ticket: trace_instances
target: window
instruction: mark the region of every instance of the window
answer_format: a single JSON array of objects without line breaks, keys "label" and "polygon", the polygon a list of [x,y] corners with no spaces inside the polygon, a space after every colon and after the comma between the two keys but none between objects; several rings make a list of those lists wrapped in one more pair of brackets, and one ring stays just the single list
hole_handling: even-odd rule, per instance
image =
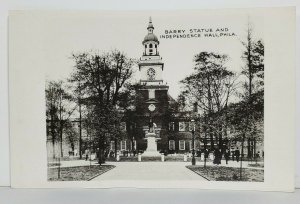
[{"label": "window", "polygon": [[145,44],[145,48],[147,48],[147,44]]},{"label": "window", "polygon": [[113,151],[115,150],[115,143],[116,142],[112,141],[110,143],[110,150]]},{"label": "window", "polygon": [[185,141],[184,140],[180,140],[179,143],[179,150],[185,150]]},{"label": "window", "polygon": [[169,140],[169,150],[175,150],[175,141],[173,140]]},{"label": "window", "polygon": [[157,48],[157,45],[155,43],[155,48]]},{"label": "window", "polygon": [[185,122],[179,122],[179,131],[185,131]]},{"label": "window", "polygon": [[149,48],[152,48],[154,46],[151,44],[149,44]]},{"label": "window", "polygon": [[169,129],[170,131],[174,131],[175,129],[175,123],[174,122],[170,122],[169,125]]},{"label": "window", "polygon": [[121,141],[121,145],[119,146],[121,146],[121,150],[126,150],[126,141],[124,140],[125,141]]},{"label": "window", "polygon": [[192,140],[190,140],[189,143],[189,150],[192,150],[193,149]]},{"label": "window", "polygon": [[148,91],[149,95],[149,99],[151,99],[155,98],[155,89],[149,89],[149,93]]}]

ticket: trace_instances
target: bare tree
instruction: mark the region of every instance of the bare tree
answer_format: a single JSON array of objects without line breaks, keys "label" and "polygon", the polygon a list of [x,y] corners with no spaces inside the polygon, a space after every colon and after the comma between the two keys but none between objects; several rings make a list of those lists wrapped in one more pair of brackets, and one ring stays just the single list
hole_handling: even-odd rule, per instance
[{"label": "bare tree", "polygon": [[202,52],[198,54],[194,57],[195,65],[194,69],[196,71],[180,82],[184,85],[184,90],[181,94],[186,96],[191,103],[196,104],[203,113],[205,112],[209,117],[205,121],[207,122],[205,130],[209,132],[211,145],[211,149],[215,148],[214,147],[214,134],[219,137],[219,145],[222,145],[222,135],[226,126],[223,125],[224,121],[220,121],[220,123],[215,123],[216,121],[214,117],[216,112],[223,111],[227,106],[229,102],[230,97],[234,93],[236,86],[235,82],[237,78],[233,72],[228,70],[226,66],[226,62],[228,61],[228,56],[214,53]]},{"label": "bare tree", "polygon": [[51,123],[49,124],[51,125],[47,126],[50,130],[46,131],[50,133],[52,138],[53,152],[53,158],[55,158],[55,153],[54,151],[55,147],[55,143],[56,141],[60,141],[60,156],[63,157],[63,147],[62,149],[63,141],[63,134],[64,126],[66,122],[70,117],[74,110],[74,109],[70,108],[70,102],[71,98],[70,94],[68,94],[63,86],[63,82],[61,81],[56,82],[54,81],[49,81],[51,82],[47,82],[46,93],[46,102],[47,112],[46,110],[47,118],[47,122]]},{"label": "bare tree", "polygon": [[[259,92],[257,91],[263,92],[264,88],[263,89],[264,81],[263,83],[264,77],[264,46],[262,40],[255,40],[253,33],[253,26],[249,20],[246,33],[246,40],[242,42],[245,49],[243,53],[242,58],[245,62],[245,67],[244,65],[242,73],[248,80],[244,83],[245,91],[243,95],[244,100],[248,101],[247,112],[249,113],[247,117],[249,117],[247,129],[251,130],[251,126],[255,126],[255,123],[253,119],[254,116],[250,114],[253,107],[253,102],[255,101],[255,97],[253,97],[253,94]],[[252,158],[255,154],[251,147],[251,141],[254,138],[249,138],[253,135],[249,135],[247,139],[243,138],[243,142],[247,140],[247,154],[249,158]],[[242,154],[244,150],[242,147]],[[243,143],[242,145],[243,148]]]},{"label": "bare tree", "polygon": [[128,83],[133,73],[134,60],[126,57],[122,52],[115,50],[111,52],[102,54],[92,53],[94,52],[73,54],[73,58],[75,61],[74,71],[69,81],[76,83],[80,82],[80,87],[81,95],[85,97],[82,101],[91,111],[91,122],[96,133],[96,138],[98,146],[98,158],[100,164],[104,162],[104,157],[105,151],[108,146],[109,138],[114,133],[119,131],[119,125],[122,119],[122,114],[119,106],[121,93],[124,91],[126,83]]}]

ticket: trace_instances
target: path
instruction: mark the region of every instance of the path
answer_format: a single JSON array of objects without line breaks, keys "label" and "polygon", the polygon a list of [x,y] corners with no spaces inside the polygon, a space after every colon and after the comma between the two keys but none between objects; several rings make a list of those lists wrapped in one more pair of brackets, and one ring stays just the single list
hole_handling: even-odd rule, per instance
[{"label": "path", "polygon": [[205,181],[204,178],[191,171],[185,167],[188,164],[185,162],[107,162],[107,164],[115,165],[115,168],[93,179],[94,181],[109,180],[201,180]]}]

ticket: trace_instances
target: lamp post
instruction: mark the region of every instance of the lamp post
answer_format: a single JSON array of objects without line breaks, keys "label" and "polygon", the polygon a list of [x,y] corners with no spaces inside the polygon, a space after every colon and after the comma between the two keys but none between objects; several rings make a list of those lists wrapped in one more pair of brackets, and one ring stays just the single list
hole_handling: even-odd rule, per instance
[{"label": "lamp post", "polygon": [[194,122],[196,121],[192,120],[191,119],[192,127],[192,165],[195,165],[196,164],[195,155],[195,124]]}]

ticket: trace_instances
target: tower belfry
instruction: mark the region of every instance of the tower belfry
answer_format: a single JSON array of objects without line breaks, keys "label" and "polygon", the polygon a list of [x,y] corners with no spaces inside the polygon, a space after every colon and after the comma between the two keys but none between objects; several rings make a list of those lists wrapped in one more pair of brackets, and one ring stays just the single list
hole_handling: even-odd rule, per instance
[{"label": "tower belfry", "polygon": [[139,65],[139,69],[141,73],[141,78],[140,80],[141,84],[147,85],[151,85],[162,86],[164,83],[162,75],[164,64],[161,57],[159,53],[159,43],[160,43],[157,37],[154,33],[154,27],[152,22],[152,18],[150,16],[149,21],[147,28],[148,32],[143,41],[142,42],[144,49],[142,57],[140,58]]}]

